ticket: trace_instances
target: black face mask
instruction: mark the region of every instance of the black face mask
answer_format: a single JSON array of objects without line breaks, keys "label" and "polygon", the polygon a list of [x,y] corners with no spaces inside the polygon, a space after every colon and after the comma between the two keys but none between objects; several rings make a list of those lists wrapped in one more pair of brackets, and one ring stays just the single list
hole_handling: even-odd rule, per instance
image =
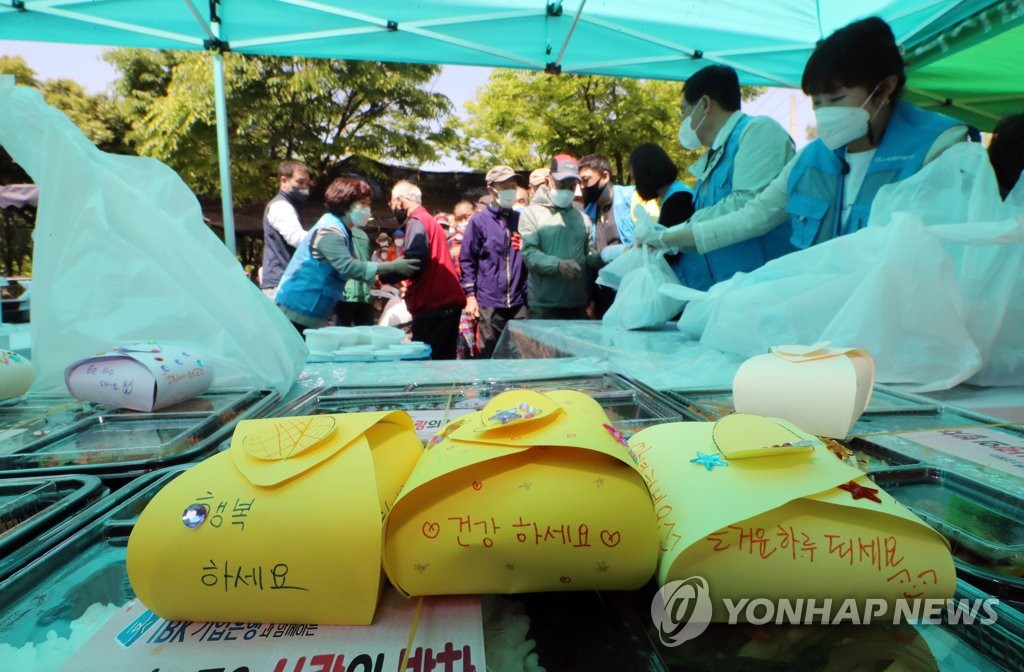
[{"label": "black face mask", "polygon": [[598,183],[597,184],[582,187],[582,193],[584,202],[588,204],[598,202],[603,195],[609,183],[602,184]]},{"label": "black face mask", "polygon": [[394,207],[392,210],[395,218],[399,226],[404,225],[408,215],[407,209],[402,207]]},{"label": "black face mask", "polygon": [[298,208],[305,204],[309,196],[309,190],[307,189],[293,188],[288,191],[285,194],[294,206]]}]

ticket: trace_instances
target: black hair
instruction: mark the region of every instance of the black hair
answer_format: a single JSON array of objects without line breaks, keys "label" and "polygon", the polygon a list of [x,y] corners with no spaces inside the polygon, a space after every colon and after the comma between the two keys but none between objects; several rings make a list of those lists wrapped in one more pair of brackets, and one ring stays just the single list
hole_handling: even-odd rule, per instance
[{"label": "black hair", "polygon": [[721,65],[710,65],[699,70],[686,80],[683,90],[683,97],[687,104],[695,105],[700,98],[706,95],[726,111],[733,112],[741,108],[741,92],[737,73],[733,68]]},{"label": "black hair", "polygon": [[610,175],[614,174],[609,159],[603,155],[591,154],[582,157],[579,161],[579,169],[588,168],[598,173],[606,172]]},{"label": "black hair", "polygon": [[465,192],[460,200],[467,200],[475,205],[479,200],[481,198],[489,193],[486,188],[480,188],[478,187],[469,189]]},{"label": "black hair", "polygon": [[1006,116],[998,122],[988,149],[988,155],[996,176],[1001,196],[1004,200],[1020,179],[1024,168],[1024,113]]},{"label": "black hair", "polygon": [[801,83],[802,91],[808,95],[820,95],[835,91],[841,87],[862,87],[872,91],[885,77],[897,75],[899,80],[889,100],[897,100],[906,82],[905,65],[890,26],[882,18],[870,17],[850,24],[837,30],[819,43],[805,65]]},{"label": "black hair", "polygon": [[629,158],[630,169],[638,194],[642,199],[647,200],[654,198],[659,190],[673,182],[678,175],[678,168],[662,147],[656,143],[645,143],[634,149]]}]

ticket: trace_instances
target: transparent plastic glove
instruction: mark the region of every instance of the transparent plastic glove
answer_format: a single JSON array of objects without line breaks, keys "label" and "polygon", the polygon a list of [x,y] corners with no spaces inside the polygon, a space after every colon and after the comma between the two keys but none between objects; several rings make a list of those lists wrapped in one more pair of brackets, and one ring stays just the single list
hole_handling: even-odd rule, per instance
[{"label": "transparent plastic glove", "polygon": [[663,240],[665,227],[655,222],[641,204],[637,204],[633,209],[633,213],[636,223],[634,230],[634,243],[639,245],[644,244],[649,246],[658,248],[665,247]]},{"label": "transparent plastic glove", "polygon": [[606,264],[609,263],[620,256],[625,251],[626,246],[622,244],[614,244],[606,246],[600,253],[602,262]]}]

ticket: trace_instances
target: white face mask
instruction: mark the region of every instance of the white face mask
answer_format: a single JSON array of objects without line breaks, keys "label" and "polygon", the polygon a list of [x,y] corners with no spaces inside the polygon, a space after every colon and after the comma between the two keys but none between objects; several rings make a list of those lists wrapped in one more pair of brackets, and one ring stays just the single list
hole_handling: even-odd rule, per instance
[{"label": "white face mask", "polygon": [[514,189],[497,190],[497,203],[500,208],[511,208],[515,203],[517,195],[517,190]]},{"label": "white face mask", "polygon": [[879,83],[872,91],[862,104],[857,107],[844,106],[826,107],[821,107],[815,110],[818,137],[829,149],[834,151],[866,135],[869,129],[869,124],[874,115],[869,115],[864,107],[878,89]]},{"label": "white face mask", "polygon": [[370,219],[370,209],[362,206],[353,206],[349,211],[345,219],[350,224],[361,229],[366,226]]},{"label": "white face mask", "polygon": [[550,192],[549,193],[550,200],[555,207],[560,208],[566,208],[570,206],[575,196],[575,190],[571,189],[567,190],[563,189],[557,189]]},{"label": "white face mask", "polygon": [[706,119],[706,111],[696,128],[692,127],[692,121],[696,110],[682,121],[678,135],[678,140],[681,146],[688,150],[698,150],[703,144],[697,135],[697,131]]}]

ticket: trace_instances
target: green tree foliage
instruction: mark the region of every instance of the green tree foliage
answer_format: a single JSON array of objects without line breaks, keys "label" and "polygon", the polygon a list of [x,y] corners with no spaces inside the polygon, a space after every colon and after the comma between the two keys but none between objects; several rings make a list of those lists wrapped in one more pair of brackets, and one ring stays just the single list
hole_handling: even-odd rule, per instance
[{"label": "green tree foliage", "polygon": [[36,87],[39,85],[35,71],[29,67],[23,57],[17,56],[0,55],[0,74],[9,75],[14,75],[16,84],[25,86]]},{"label": "green tree foliage", "polygon": [[484,170],[497,163],[506,163],[517,169],[533,169],[547,164],[552,154],[566,152],[579,156],[595,153],[608,156],[619,180],[626,174],[629,154],[635,147],[646,142],[659,142],[680,164],[697,159],[698,154],[685,152],[675,140],[680,120],[679,103],[681,87],[679,83],[598,76],[552,75],[529,71],[496,69],[475,100],[466,104],[468,118],[460,124],[459,131],[463,141],[457,152],[460,159],[475,169]]},{"label": "green tree foliage", "polygon": [[[14,75],[17,84],[38,89],[49,104],[63,111],[94,144],[107,151],[123,150],[118,129],[125,127],[108,97],[102,94],[91,95],[82,86],[70,79],[39,80],[34,70],[30,68],[22,57],[0,56],[0,74]],[[34,226],[35,208],[28,208],[24,210],[11,209],[0,212],[0,264],[5,275],[31,274],[32,230]],[[0,185],[30,182],[31,178],[0,146]]]},{"label": "green tree foliage", "polygon": [[[437,148],[452,142],[454,134],[445,124],[453,109],[445,95],[422,89],[440,70],[435,66],[300,58],[243,56],[229,53],[224,57],[232,178],[237,203],[264,200],[273,190],[277,163],[287,157],[303,160],[317,173],[354,154],[376,159],[419,162],[437,159]],[[107,58],[122,74],[115,90],[122,115],[132,120],[128,139],[139,154],[156,157],[175,169],[198,195],[210,197],[220,193],[211,55],[192,52],[157,52],[121,49],[109,53]]]},{"label": "green tree foliage", "polygon": [[[475,100],[465,104],[469,116],[458,124],[460,140],[456,147],[457,157],[476,170],[484,170],[498,163],[505,163],[517,169],[528,170],[546,165],[554,153],[567,152],[578,157],[593,153],[607,155],[615,171],[617,180],[626,181],[629,154],[640,144],[654,142],[660,144],[681,167],[698,159],[701,153],[684,150],[676,139],[681,118],[680,107],[682,84],[675,82],[594,76],[554,75],[530,71],[495,69]],[[744,98],[751,99],[763,90],[744,89]]]},{"label": "green tree foliage", "polygon": [[[17,84],[36,88],[42,93],[47,103],[64,112],[83,132],[92,142],[105,151],[122,152],[128,150],[121,140],[126,126],[119,112],[106,94],[90,94],[78,83],[70,79],[40,80],[22,57],[0,56],[0,74],[13,74]],[[29,181],[23,170],[12,161],[5,151],[0,150],[0,183],[12,183]]]}]

